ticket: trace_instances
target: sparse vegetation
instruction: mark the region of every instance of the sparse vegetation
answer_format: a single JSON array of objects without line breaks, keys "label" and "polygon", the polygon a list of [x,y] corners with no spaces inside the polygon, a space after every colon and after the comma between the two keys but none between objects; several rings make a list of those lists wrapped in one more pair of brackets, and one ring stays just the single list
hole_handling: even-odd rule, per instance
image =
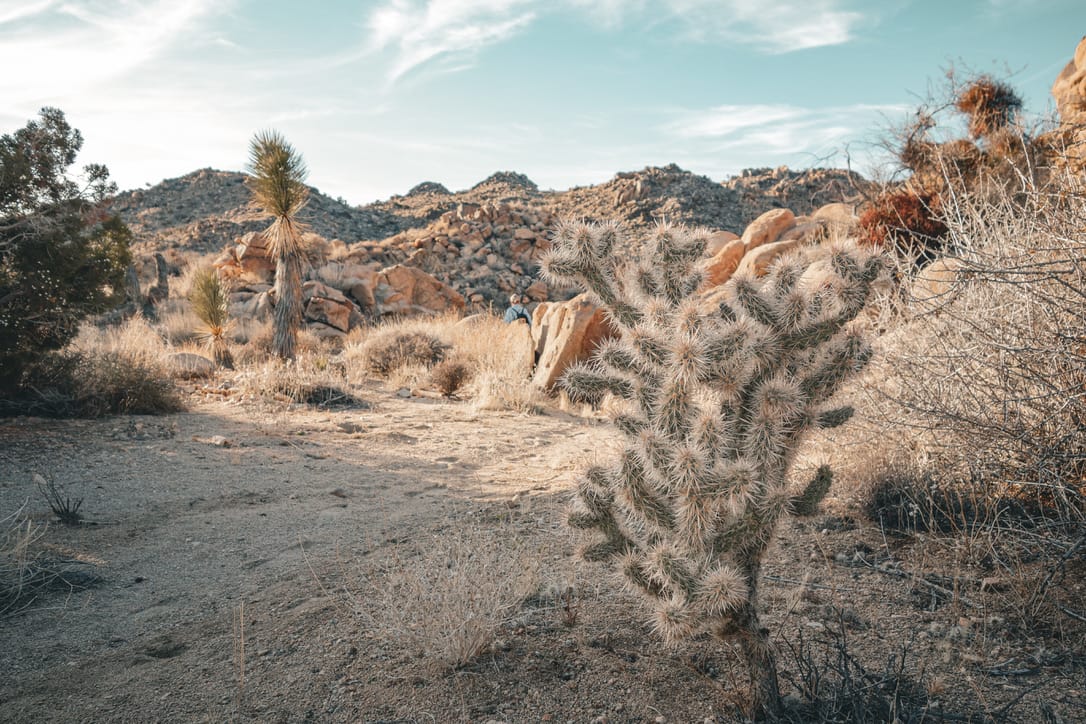
[{"label": "sparse vegetation", "polygon": [[411,365],[419,365],[430,367],[443,360],[449,348],[447,344],[437,337],[422,331],[406,331],[391,327],[374,332],[362,343],[357,353],[364,368],[368,371],[386,378],[398,369]]},{"label": "sparse vegetation", "polygon": [[352,591],[351,605],[369,630],[385,639],[392,639],[410,655],[440,669],[461,667],[471,663],[493,644],[500,628],[514,618],[523,604],[539,587],[540,563],[513,530],[469,529],[431,540],[412,558],[392,557],[379,562],[374,569],[361,573],[358,590]]},{"label": "sparse vegetation", "polygon": [[471,371],[468,365],[464,361],[457,359],[449,359],[436,364],[431,373],[431,379],[443,396],[448,397],[453,397],[471,377]]}]

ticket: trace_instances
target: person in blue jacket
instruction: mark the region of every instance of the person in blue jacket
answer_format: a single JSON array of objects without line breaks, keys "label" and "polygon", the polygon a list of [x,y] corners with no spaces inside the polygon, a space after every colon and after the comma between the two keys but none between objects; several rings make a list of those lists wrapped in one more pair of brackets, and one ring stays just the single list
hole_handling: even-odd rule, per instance
[{"label": "person in blue jacket", "polygon": [[511,323],[519,319],[523,319],[531,327],[532,320],[531,315],[525,305],[528,301],[527,297],[515,293],[510,296],[510,305],[504,315],[503,321],[506,323]]}]

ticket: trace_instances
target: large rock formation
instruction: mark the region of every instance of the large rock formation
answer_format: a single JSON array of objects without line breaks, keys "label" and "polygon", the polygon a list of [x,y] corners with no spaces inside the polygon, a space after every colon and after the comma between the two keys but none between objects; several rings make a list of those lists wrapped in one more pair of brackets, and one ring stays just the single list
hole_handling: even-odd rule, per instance
[{"label": "large rock formation", "polygon": [[1086,168],[1086,36],[1077,46],[1073,57],[1057,77],[1051,89],[1061,121],[1060,142],[1066,154],[1078,170]]},{"label": "large rock formation", "polygon": [[541,390],[551,390],[569,366],[590,356],[601,342],[616,335],[616,331],[607,321],[604,311],[590,301],[587,294],[583,294],[564,302],[539,304],[533,315],[532,334],[539,356],[532,383]]}]

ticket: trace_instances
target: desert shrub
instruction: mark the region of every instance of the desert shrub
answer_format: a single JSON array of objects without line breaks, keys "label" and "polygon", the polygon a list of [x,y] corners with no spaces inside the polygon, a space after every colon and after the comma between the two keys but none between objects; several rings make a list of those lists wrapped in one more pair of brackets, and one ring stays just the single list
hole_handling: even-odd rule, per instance
[{"label": "desert shrub", "polygon": [[99,417],[112,414],[166,414],[184,410],[183,400],[173,382],[160,366],[114,352],[78,352],[65,351],[49,354],[26,371],[21,392],[0,403],[0,409],[12,414],[30,414],[54,417]]},{"label": "desert shrub", "polygon": [[264,362],[247,366],[236,375],[236,383],[244,393],[252,396],[315,406],[324,408],[365,406],[366,404],[353,393],[345,375],[345,367],[343,362],[321,351],[299,354],[293,360],[285,363],[281,360],[265,358]]},{"label": "desert shrub", "polygon": [[40,575],[40,554],[35,545],[45,531],[45,526],[33,523],[21,507],[0,520],[0,616],[11,613],[21,608],[34,583]]},{"label": "desert shrub", "polygon": [[[238,361],[248,364],[259,364],[275,354],[275,330],[272,321],[259,322],[250,321],[237,325],[237,329],[230,330],[230,336],[238,343],[245,346],[237,354]],[[301,357],[321,356],[325,349],[321,339],[307,329],[303,328],[297,331],[294,344],[295,355]]]},{"label": "desert shrub", "polygon": [[[779,522],[796,501],[789,474],[800,443],[812,430],[836,428],[852,417],[853,409],[830,403],[840,385],[869,361],[873,351],[858,328],[849,325],[865,307],[881,268],[880,259],[854,244],[837,244],[826,259],[828,270],[818,285],[800,282],[815,259],[804,251],[778,260],[763,278],[739,274],[725,284],[726,299],[711,307],[694,295],[703,282],[702,261],[707,235],[662,225],[642,243],[637,263],[622,263],[612,250],[627,247],[620,226],[567,224],[559,228],[544,269],[551,282],[583,284],[608,310],[622,337],[601,345],[589,362],[571,366],[560,382],[573,399],[597,403],[608,393],[627,403],[613,421],[627,438],[620,456],[610,465],[589,467],[579,484],[569,525],[597,534],[582,552],[585,560],[612,563],[651,605],[653,629],[672,642],[703,633],[738,643],[751,677],[751,714],[763,716],[781,711],[774,651],[758,612],[757,594],[761,561]],[[827,489],[829,470],[823,467],[799,496],[809,509]]]},{"label": "desert shrub", "polygon": [[440,670],[464,666],[489,649],[501,627],[515,617],[526,600],[538,591],[541,565],[513,530],[485,528],[468,529],[433,537],[415,556],[389,555],[361,574],[350,603],[368,629],[384,639],[393,641],[412,658],[421,655],[428,666]]},{"label": "desert shrub", "polygon": [[116,188],[108,180],[108,169],[99,165],[86,166],[82,183],[71,178],[68,171],[82,145],[82,135],[69,126],[61,110],[45,107],[38,119],[12,134],[0,136],[0,389],[9,391],[19,384],[23,369],[49,351],[60,349],[76,334],[80,320],[88,314],[101,312],[123,301],[125,271],[130,261],[129,246],[132,234],[119,218],[103,212],[104,198]]},{"label": "desert shrub", "polygon": [[448,359],[439,363],[432,369],[431,376],[432,382],[445,397],[453,397],[471,377],[472,372],[470,366],[464,361],[460,359]]},{"label": "desert shrub", "polygon": [[364,368],[371,373],[386,377],[399,368],[411,365],[433,366],[444,358],[449,346],[434,335],[419,331],[404,331],[393,327],[376,331],[362,343],[359,352]]},{"label": "desert shrub", "polygon": [[988,194],[957,196],[946,213],[949,243],[956,251],[960,269],[953,293],[938,309],[917,310],[910,322],[885,338],[886,355],[872,386],[888,400],[881,423],[905,431],[924,451],[942,486],[952,484],[974,491],[965,497],[998,497],[1007,501],[1007,509],[1028,509],[1065,519],[1081,519],[1086,512],[1086,345],[1081,313],[1086,295],[1086,242],[1080,234],[1086,223],[1086,198],[1080,181],[1068,176],[1058,188],[1034,189],[1025,204],[1018,195],[995,200]]},{"label": "desert shrub", "polygon": [[896,250],[907,258],[916,260],[921,263],[933,260],[943,246],[948,229],[940,216],[941,206],[939,196],[932,194],[917,193],[906,188],[885,193],[876,198],[873,204],[862,213],[859,219],[860,240],[865,243]]},{"label": "desert shrub", "polygon": [[968,81],[957,91],[953,106],[968,118],[968,133],[975,139],[988,138],[1011,125],[1023,104],[1021,99],[1009,84],[995,79],[989,75],[982,75]]}]

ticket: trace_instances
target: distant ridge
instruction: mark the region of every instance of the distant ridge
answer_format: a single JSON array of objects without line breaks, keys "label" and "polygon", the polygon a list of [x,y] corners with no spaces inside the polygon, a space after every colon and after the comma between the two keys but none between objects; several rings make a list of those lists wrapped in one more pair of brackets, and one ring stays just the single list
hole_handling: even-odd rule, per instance
[{"label": "distant ridge", "polygon": [[[869,182],[853,172],[840,169],[756,169],[720,183],[671,165],[620,173],[605,183],[562,191],[541,191],[526,175],[508,171],[497,172],[466,191],[452,192],[437,182],[422,182],[403,195],[362,206],[351,206],[314,190],[303,216],[312,231],[325,238],[342,240],[349,245],[359,241],[379,241],[410,229],[422,228],[461,204],[504,203],[529,207],[540,213],[593,220],[616,219],[635,226],[663,220],[738,232],[767,209],[785,207],[803,215],[824,204],[839,201],[858,202]],[[139,251],[172,249],[205,253],[219,250],[247,232],[265,229],[269,222],[250,206],[243,174],[207,168],[146,188],[118,194],[112,206],[136,233]]]}]

